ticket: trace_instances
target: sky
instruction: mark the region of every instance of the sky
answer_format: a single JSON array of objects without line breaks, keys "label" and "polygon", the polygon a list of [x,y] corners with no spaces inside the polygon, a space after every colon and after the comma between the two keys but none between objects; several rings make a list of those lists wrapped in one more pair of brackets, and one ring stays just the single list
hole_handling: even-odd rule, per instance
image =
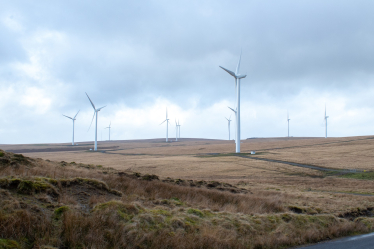
[{"label": "sky", "polygon": [[[90,129],[93,110],[85,91],[97,107],[106,106],[98,114],[98,140],[108,140],[108,126],[111,122],[111,138],[117,140],[160,138],[166,135],[165,113],[167,107],[170,120],[169,137],[175,137],[175,119],[181,123],[181,137],[197,138],[228,139],[228,124],[225,117],[235,119],[228,107],[236,107],[235,80],[218,66],[234,71],[242,50],[240,73],[248,76],[241,81],[241,138],[260,137],[287,137],[287,111],[290,118],[290,135],[300,137],[323,137],[325,132],[323,117],[326,103],[328,119],[328,135],[334,137],[370,135],[374,133],[374,28],[373,1],[323,0],[285,0],[281,1],[247,0],[216,1],[211,0],[149,1],[99,0],[95,1],[49,0],[28,1],[0,0],[0,144],[72,142],[72,121],[62,115],[73,116],[80,110],[75,123],[75,141],[94,141],[94,123]],[[235,120],[231,124],[231,138],[235,132]]]}]

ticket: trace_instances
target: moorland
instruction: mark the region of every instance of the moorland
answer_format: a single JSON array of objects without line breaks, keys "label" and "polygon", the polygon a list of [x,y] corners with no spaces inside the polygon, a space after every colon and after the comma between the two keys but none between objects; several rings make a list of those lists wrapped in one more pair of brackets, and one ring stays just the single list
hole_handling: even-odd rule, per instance
[{"label": "moorland", "polygon": [[374,164],[374,137],[324,138],[261,138],[242,140],[242,153],[234,154],[234,141],[199,139],[184,139],[167,143],[161,139],[99,142],[97,152],[92,151],[93,142],[84,142],[74,146],[67,144],[46,144],[0,145],[0,248],[286,248],[354,234],[366,233],[374,230]]}]

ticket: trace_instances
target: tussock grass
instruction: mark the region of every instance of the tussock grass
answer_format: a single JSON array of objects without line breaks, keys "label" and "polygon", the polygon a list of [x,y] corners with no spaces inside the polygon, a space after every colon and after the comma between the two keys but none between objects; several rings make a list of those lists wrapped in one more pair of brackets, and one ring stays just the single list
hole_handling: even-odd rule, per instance
[{"label": "tussock grass", "polygon": [[95,167],[88,165],[51,162],[4,153],[0,169],[0,247],[11,248],[45,248],[49,247],[66,248],[279,248],[310,243],[356,233],[368,232],[373,227],[374,219],[366,217],[358,217],[352,220],[302,207],[296,207],[301,210],[300,214],[291,212],[288,204],[290,197],[283,193],[267,191],[252,193],[234,193],[204,188],[185,186],[161,181],[156,177],[131,177],[119,174],[115,170],[102,167]]}]

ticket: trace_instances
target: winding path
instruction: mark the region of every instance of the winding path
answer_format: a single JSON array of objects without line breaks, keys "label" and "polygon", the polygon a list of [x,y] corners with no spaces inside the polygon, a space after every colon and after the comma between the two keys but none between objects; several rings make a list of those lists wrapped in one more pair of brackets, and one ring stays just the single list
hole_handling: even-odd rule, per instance
[{"label": "winding path", "polygon": [[339,239],[326,242],[322,242],[314,245],[308,246],[299,247],[297,248],[310,249],[352,249],[356,248],[365,249],[373,249],[374,247],[374,233],[370,233],[368,234],[362,235],[343,238],[344,239]]}]

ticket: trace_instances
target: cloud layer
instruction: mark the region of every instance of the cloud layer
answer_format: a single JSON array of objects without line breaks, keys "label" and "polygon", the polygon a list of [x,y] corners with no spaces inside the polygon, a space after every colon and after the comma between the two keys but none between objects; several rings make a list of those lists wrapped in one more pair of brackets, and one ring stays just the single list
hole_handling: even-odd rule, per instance
[{"label": "cloud layer", "polygon": [[180,119],[182,124],[181,137],[228,138],[226,117],[231,114],[226,105],[235,106],[234,79],[217,66],[235,70],[241,48],[243,52],[241,70],[248,75],[242,82],[242,138],[252,137],[285,136],[287,131],[286,113],[288,109],[291,119],[291,136],[324,136],[323,115],[326,102],[329,117],[329,135],[336,136],[368,135],[373,133],[371,126],[374,109],[372,98],[374,91],[374,32],[372,28],[374,3],[370,1],[283,1],[279,2],[267,1],[111,1],[45,1],[36,2],[22,1],[1,1],[0,24],[0,108],[2,115],[0,130],[0,143],[25,143],[70,142],[71,122],[60,114],[73,115],[80,109],[76,128],[78,141],[93,140],[93,129],[87,132],[93,111],[84,93],[88,93],[97,106],[108,105],[99,114],[99,130],[105,140],[106,127],[112,121],[112,139],[156,138],[165,136],[165,126],[158,126],[164,119],[166,106],[173,120]]}]

